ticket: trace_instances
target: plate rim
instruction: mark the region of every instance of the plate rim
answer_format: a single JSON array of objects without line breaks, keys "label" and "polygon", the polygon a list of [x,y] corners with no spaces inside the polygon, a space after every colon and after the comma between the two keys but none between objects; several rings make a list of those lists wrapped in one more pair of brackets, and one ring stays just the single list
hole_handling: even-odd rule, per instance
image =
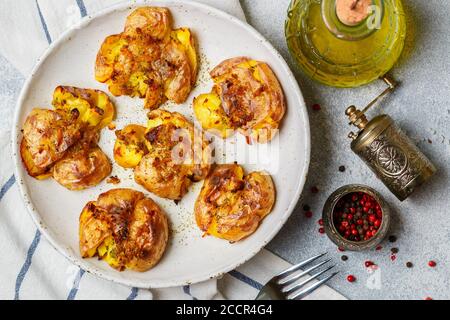
[{"label": "plate rim", "polygon": [[[181,0],[151,1],[147,0],[134,0],[120,3],[100,10],[83,18],[79,22],[63,32],[58,38],[49,45],[40,57],[25,81],[18,97],[12,125],[12,146],[14,162],[14,170],[21,197],[29,214],[40,233],[44,235],[46,239],[55,250],[73,264],[87,272],[106,280],[132,287],[143,288],[158,288],[175,287],[197,283],[219,277],[228,272],[237,268],[251,259],[265,247],[278,233],[285,224],[294,210],[299,200],[305,184],[310,165],[311,144],[310,123],[305,101],[299,85],[292,71],[284,58],[264,36],[252,26],[246,22],[224,11],[203,3],[195,1]],[[185,5],[212,12],[218,17],[236,24],[251,34],[256,40],[261,42],[273,55],[277,57],[287,79],[294,89],[295,99],[302,105],[293,107],[288,105],[289,112],[298,112],[300,117],[304,119],[305,147],[304,153],[299,153],[305,158],[305,166],[300,175],[300,180],[296,186],[295,194],[285,212],[280,218],[275,226],[256,247],[255,251],[249,251],[241,258],[239,263],[233,263],[220,268],[220,271],[211,271],[210,275],[196,276],[184,282],[176,281],[154,280],[150,285],[147,281],[127,279],[123,277],[111,276],[91,266],[83,260],[74,255],[62,244],[58,242],[42,219],[29,194],[28,187],[24,181],[25,171],[22,164],[18,142],[21,129],[19,122],[25,100],[28,94],[33,79],[47,58],[59,47],[69,40],[72,35],[95,20],[116,11],[122,11],[144,5],[163,6]]]}]

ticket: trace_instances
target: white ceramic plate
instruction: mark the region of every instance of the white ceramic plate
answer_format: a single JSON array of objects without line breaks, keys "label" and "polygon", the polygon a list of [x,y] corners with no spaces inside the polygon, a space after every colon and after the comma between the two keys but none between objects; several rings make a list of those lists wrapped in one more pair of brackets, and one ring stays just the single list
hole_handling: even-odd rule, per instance
[{"label": "white ceramic plate", "polygon": [[[149,288],[177,286],[199,282],[218,276],[235,268],[251,258],[275,236],[293,211],[303,187],[308,169],[310,153],[310,135],[308,118],[303,98],[296,81],[284,60],[268,42],[250,26],[223,12],[207,6],[192,2],[174,1],[151,1],[146,4],[169,7],[173,16],[175,27],[185,26],[191,28],[198,41],[202,65],[198,85],[184,105],[165,104],[162,108],[179,111],[190,119],[194,120],[191,104],[194,96],[210,90],[212,84],[207,71],[226,58],[243,55],[267,62],[278,76],[286,96],[288,109],[279,136],[267,146],[248,146],[242,136],[238,135],[224,142],[216,138],[216,159],[218,163],[237,161],[243,164],[246,170],[267,170],[272,174],[277,192],[276,206],[253,235],[243,241],[233,244],[211,237],[202,238],[202,234],[195,224],[193,213],[193,206],[202,184],[198,182],[178,205],[145,192],[157,202],[168,214],[173,231],[167,250],[161,261],[155,268],[143,273],[130,271],[118,272],[105,263],[96,259],[81,259],[78,248],[78,218],[83,207],[88,201],[96,199],[99,194],[115,187],[129,187],[145,191],[133,181],[133,172],[114,165],[113,175],[118,175],[122,182],[117,186],[104,182],[94,188],[79,192],[68,191],[53,180],[38,181],[28,176],[22,165],[18,150],[23,122],[33,107],[51,108],[51,101],[54,88],[59,85],[66,85],[107,90],[106,86],[94,81],[94,61],[100,45],[106,36],[122,31],[126,17],[135,7],[147,3],[143,1],[129,5],[123,4],[84,19],[80,25],[67,32],[46,51],[23,88],[18,103],[13,138],[16,173],[23,198],[35,223],[51,244],[72,262],[87,271],[109,280],[136,287]],[[142,100],[125,97],[114,98],[117,110],[117,129],[131,123],[146,124],[146,115]],[[100,143],[101,148],[113,159],[112,150],[115,137],[113,131],[104,128]]]}]

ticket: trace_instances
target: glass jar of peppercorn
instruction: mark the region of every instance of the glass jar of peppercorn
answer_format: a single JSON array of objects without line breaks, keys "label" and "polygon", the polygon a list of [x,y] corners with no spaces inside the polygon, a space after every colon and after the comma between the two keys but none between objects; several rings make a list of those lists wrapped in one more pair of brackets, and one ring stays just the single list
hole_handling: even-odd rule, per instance
[{"label": "glass jar of peppercorn", "polygon": [[327,200],[324,206],[323,213],[323,218],[324,228],[328,237],[339,247],[347,250],[356,251],[360,251],[376,247],[387,235],[390,223],[390,211],[386,203],[376,191],[364,185],[348,185],[340,188],[333,193]]}]

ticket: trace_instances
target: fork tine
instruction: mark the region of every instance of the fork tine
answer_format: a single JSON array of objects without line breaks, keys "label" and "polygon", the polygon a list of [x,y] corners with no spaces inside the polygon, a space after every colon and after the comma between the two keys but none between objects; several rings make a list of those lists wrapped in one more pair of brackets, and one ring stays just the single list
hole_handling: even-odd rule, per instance
[{"label": "fork tine", "polygon": [[283,271],[276,275],[275,278],[282,277],[284,277],[291,273],[296,271],[302,267],[323,256],[327,254],[327,252],[325,252],[325,253],[317,255],[302,262],[298,263],[298,264],[291,267],[286,270]]},{"label": "fork tine", "polygon": [[334,273],[328,276],[322,280],[299,292],[293,296],[291,297],[288,298],[294,300],[295,299],[299,297],[304,297],[308,295],[314,291],[325,283],[339,273],[340,272],[334,272]]},{"label": "fork tine", "polygon": [[327,263],[332,260],[331,258],[329,259],[324,261],[318,264],[313,266],[306,270],[296,275],[291,278],[285,277],[278,281],[277,283],[281,285],[288,285],[292,283],[298,279],[302,277]]},{"label": "fork tine", "polygon": [[335,265],[333,265],[324,270],[313,275],[309,278],[297,284],[296,284],[290,288],[287,286],[282,289],[282,292],[288,293],[292,293],[318,277],[323,274],[335,267]]}]

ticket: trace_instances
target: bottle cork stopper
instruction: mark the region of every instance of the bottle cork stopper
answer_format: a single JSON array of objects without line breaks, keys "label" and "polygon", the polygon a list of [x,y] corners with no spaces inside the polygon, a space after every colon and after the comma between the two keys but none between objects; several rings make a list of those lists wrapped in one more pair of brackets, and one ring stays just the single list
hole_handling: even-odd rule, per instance
[{"label": "bottle cork stopper", "polygon": [[341,22],[347,25],[351,26],[355,26],[368,17],[369,13],[369,8],[372,3],[372,0],[336,0],[336,12],[337,16]]}]

